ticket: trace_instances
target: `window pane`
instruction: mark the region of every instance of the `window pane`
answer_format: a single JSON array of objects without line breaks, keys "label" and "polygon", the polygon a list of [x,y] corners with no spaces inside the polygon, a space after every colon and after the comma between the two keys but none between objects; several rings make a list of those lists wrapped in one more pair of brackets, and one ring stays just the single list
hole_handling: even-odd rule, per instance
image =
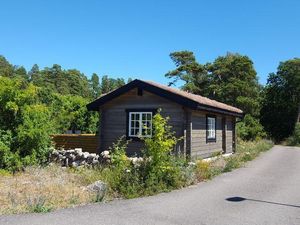
[{"label": "window pane", "polygon": [[146,114],[144,112],[142,115],[142,120],[146,120]]},{"label": "window pane", "polygon": [[134,135],[134,129],[131,129],[130,131],[130,135]]},{"label": "window pane", "polygon": [[207,137],[213,139],[216,137],[215,129],[216,127],[215,128],[216,123],[216,119],[212,117],[208,117],[207,120]]}]

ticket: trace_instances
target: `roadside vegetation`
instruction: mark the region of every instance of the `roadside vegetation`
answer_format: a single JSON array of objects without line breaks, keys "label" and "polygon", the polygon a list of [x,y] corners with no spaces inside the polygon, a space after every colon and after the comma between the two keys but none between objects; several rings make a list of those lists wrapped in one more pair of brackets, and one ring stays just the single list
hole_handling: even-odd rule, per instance
[{"label": "roadside vegetation", "polygon": [[290,137],[286,139],[285,144],[291,146],[299,146],[300,148],[300,123],[297,123],[295,127],[295,129],[291,136]]},{"label": "roadside vegetation", "polygon": [[[168,119],[163,118],[159,113],[154,116],[153,125],[156,132],[152,138],[145,139],[145,146],[142,156],[130,158],[126,156],[125,151],[127,142],[121,139],[106,153],[102,155],[104,163],[100,166],[92,168],[83,167],[79,168],[63,168],[55,164],[50,164],[43,167],[37,166],[31,167],[27,167],[22,171],[17,172],[13,174],[4,170],[1,171],[0,180],[0,214],[31,212],[46,212],[60,208],[70,207],[94,202],[107,201],[117,198],[132,198],[151,195],[162,192],[166,192],[210,179],[223,172],[228,172],[236,168],[243,166],[245,162],[252,160],[262,152],[272,148],[272,142],[263,140],[251,142],[239,142],[237,149],[237,153],[227,158],[217,155],[213,160],[209,161],[199,160],[190,162],[182,158],[172,154],[172,150],[178,139],[175,137],[167,123]],[[107,189],[104,198],[100,197],[88,188],[88,185],[100,180],[107,184]]]}]

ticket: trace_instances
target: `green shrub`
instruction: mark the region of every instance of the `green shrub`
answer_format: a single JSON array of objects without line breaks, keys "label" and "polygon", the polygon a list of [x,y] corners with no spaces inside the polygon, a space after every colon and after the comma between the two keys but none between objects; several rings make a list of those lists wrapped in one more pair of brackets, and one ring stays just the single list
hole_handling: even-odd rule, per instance
[{"label": "green shrub", "polygon": [[186,177],[187,173],[187,162],[181,158],[177,157],[172,154],[173,149],[178,140],[171,131],[171,127],[168,124],[168,118],[163,118],[159,111],[153,118],[153,134],[151,138],[144,138],[145,146],[142,152],[142,156],[138,164],[130,160],[126,155],[127,142],[121,139],[110,149],[111,153],[111,165],[102,171],[105,175],[105,179],[109,184],[112,189],[127,198],[131,198],[144,195],[151,195],[158,192],[171,190],[185,185],[189,178]]},{"label": "green shrub", "polygon": [[266,137],[266,133],[264,131],[263,127],[260,123],[259,120],[256,119],[249,114],[246,114],[242,122],[237,123],[237,133],[238,137],[245,141],[250,141],[259,140]]},{"label": "green shrub", "polygon": [[152,188],[155,193],[159,187],[163,190],[166,190],[178,187],[182,185],[182,177],[180,163],[178,163],[178,158],[172,154],[174,147],[178,140],[174,134],[171,130],[171,126],[168,125],[168,118],[163,118],[159,111],[153,118],[153,128],[154,132],[151,138],[145,138],[145,149],[143,150],[143,154],[146,159],[145,167],[146,189],[151,192]]},{"label": "green shrub", "polygon": [[287,145],[294,146],[300,145],[300,123],[297,123],[296,125],[293,133],[292,136],[289,137],[286,142],[287,142]]}]

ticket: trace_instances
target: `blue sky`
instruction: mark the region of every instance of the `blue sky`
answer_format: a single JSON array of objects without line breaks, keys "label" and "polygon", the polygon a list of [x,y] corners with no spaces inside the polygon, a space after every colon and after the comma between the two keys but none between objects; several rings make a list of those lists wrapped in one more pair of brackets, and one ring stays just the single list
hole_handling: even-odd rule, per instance
[{"label": "blue sky", "polygon": [[98,1],[94,0],[70,1],[55,0],[49,1],[11,1],[1,1],[0,18],[1,23],[0,32],[0,54],[5,56],[12,64],[23,65],[28,69],[36,62],[40,67],[51,66],[55,63],[60,64],[64,69],[77,68],[88,76],[95,72],[100,75],[108,74],[114,77],[128,77],[152,80],[166,84],[168,80],[164,77],[165,73],[175,67],[169,57],[170,52],[182,50],[192,50],[200,63],[211,62],[217,57],[228,52],[236,52],[247,55],[251,58],[258,73],[260,83],[265,84],[268,73],[275,71],[280,61],[300,56],[300,1],[287,0],[281,1],[256,0],[248,1],[235,0],[217,1],[161,0],[135,1],[131,0],[123,1]]}]

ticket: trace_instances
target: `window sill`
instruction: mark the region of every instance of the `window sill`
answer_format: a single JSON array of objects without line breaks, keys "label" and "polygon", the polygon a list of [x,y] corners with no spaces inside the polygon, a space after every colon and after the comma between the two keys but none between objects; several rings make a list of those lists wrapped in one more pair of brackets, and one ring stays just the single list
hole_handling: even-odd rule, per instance
[{"label": "window sill", "polygon": [[216,142],[216,138],[207,138],[206,141],[208,143]]}]

